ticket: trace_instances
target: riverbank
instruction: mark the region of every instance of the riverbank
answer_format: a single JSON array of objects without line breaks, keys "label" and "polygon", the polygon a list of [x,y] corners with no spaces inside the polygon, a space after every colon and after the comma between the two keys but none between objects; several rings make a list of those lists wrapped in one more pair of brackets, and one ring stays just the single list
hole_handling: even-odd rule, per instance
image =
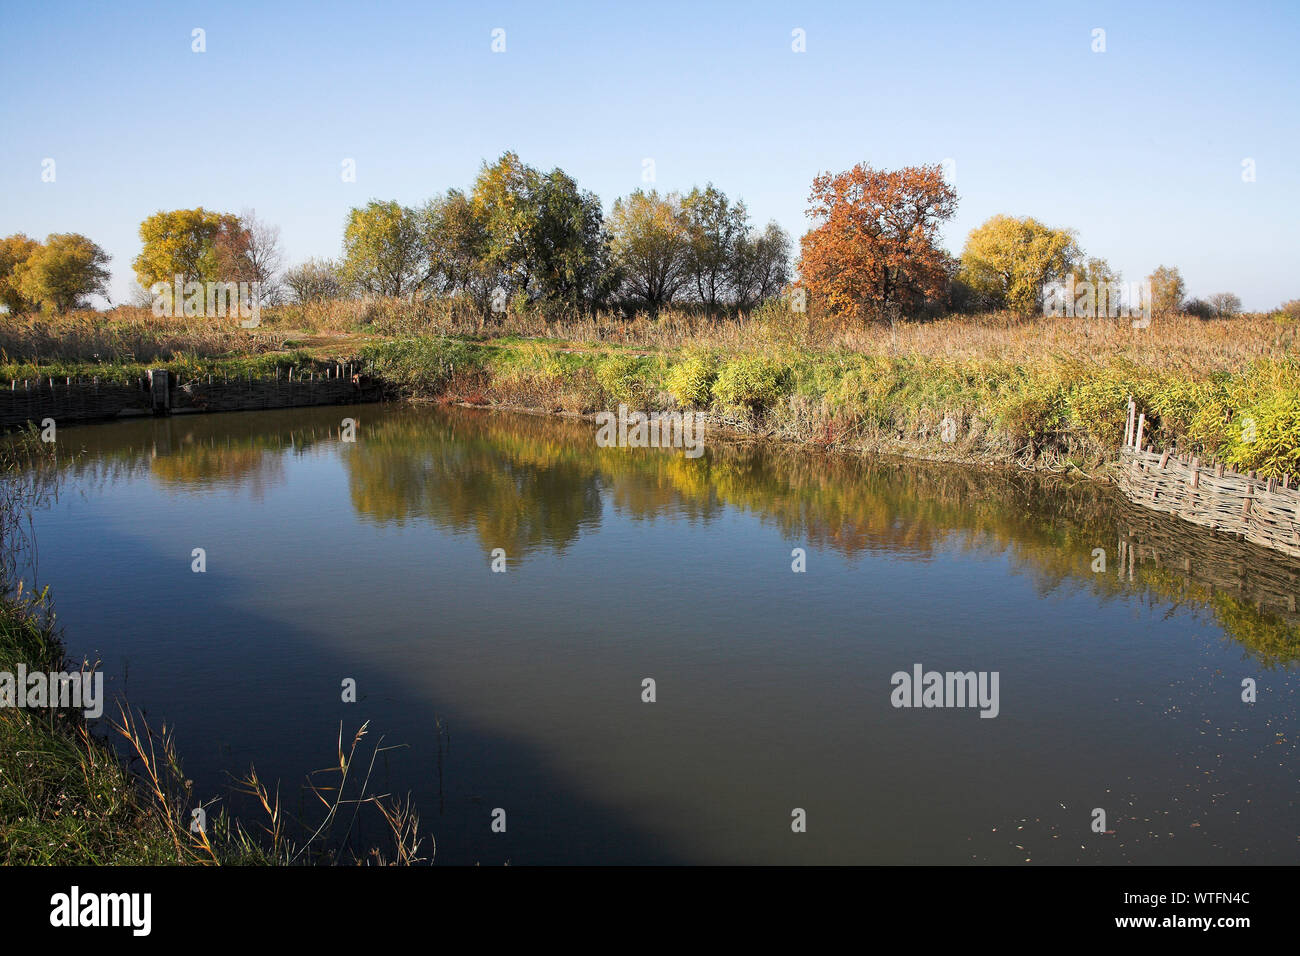
[{"label": "riverbank", "polygon": [[[11,865],[159,865],[178,862],[176,848],[168,830],[142,799],[135,779],[108,743],[91,735],[81,712],[68,708],[25,709],[0,707],[0,863]],[[44,601],[0,600],[0,672],[16,673],[21,663],[30,672],[66,671],[65,654]]]},{"label": "riverbank", "polygon": [[[125,702],[103,702],[105,727],[94,728],[76,706],[0,707],[0,865],[104,866],[353,864],[406,865],[427,861],[420,852],[419,818],[409,803],[371,794],[351,780],[353,766],[364,768],[368,758],[360,747],[368,729],[363,725],[350,742],[340,734],[337,764],[326,771],[335,781],[307,789],[327,807],[319,826],[298,820],[282,808],[279,787],[262,784],[254,769],[233,782],[233,794],[247,796],[262,813],[252,828],[223,810],[216,800],[197,805],[192,782],[185,777],[174,738],[166,725],[156,731]],[[91,663],[68,661],[45,593],[32,600],[0,598],[0,674],[90,673]],[[356,851],[346,849],[357,808],[372,806],[392,837],[385,846]],[[352,817],[347,833],[336,833],[345,808]],[[105,728],[122,744],[125,758],[102,733]]]},{"label": "riverbank", "polygon": [[159,319],[140,309],[12,321],[0,330],[0,377],[19,384],[31,378],[136,382],[147,367],[166,367],[182,380],[272,378],[296,367],[298,375],[320,374],[340,362],[352,362],[382,378],[392,394],[418,401],[446,401],[588,415],[624,404],[645,410],[697,410],[717,424],[754,434],[828,447],[1092,474],[1118,456],[1131,395],[1145,418],[1148,443],[1267,478],[1300,472],[1300,361],[1295,350],[1297,323],[1283,314],[1207,322],[1187,316],[1158,317],[1145,329],[1114,319],[1025,318],[1003,313],[874,326],[846,325],[770,304],[740,318],[716,319],[685,313],[557,318],[529,309],[485,317],[450,302],[377,299],[267,308],[258,329],[243,330],[231,321]]},{"label": "riverbank", "polygon": [[413,337],[368,346],[362,354],[374,372],[403,397],[586,415],[623,405],[647,411],[698,411],[715,424],[772,438],[841,449],[1092,474],[1114,462],[1123,439],[1130,395],[1146,418],[1148,442],[1271,477],[1300,472],[1300,365],[1289,355],[1256,359],[1242,368],[1206,371],[1135,364],[1126,356],[1083,358],[1051,353],[1013,359],[817,350],[752,343],[734,349],[698,344],[675,350],[646,350],[542,340],[476,341],[450,337]]}]

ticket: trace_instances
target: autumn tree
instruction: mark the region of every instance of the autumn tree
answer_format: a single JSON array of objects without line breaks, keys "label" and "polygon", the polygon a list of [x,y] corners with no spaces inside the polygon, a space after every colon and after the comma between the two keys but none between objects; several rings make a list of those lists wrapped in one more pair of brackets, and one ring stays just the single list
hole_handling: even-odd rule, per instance
[{"label": "autumn tree", "polygon": [[471,207],[486,236],[480,264],[500,276],[503,285],[534,298],[573,304],[591,297],[608,267],[607,244],[600,201],[592,192],[581,190],[574,179],[558,167],[545,174],[522,162],[514,152],[506,152],[495,164],[484,164],[470,195]]},{"label": "autumn tree", "polygon": [[255,211],[249,210],[224,222],[214,241],[214,251],[217,262],[217,273],[222,281],[247,283],[257,289],[258,303],[264,305],[274,304],[279,298],[280,288],[279,278],[283,262],[279,227],[267,223],[257,218]]},{"label": "autumn tree", "polygon": [[195,209],[156,212],[141,223],[139,233],[144,247],[132,264],[140,285],[147,290],[160,281],[171,285],[179,276],[181,283],[218,281],[222,278],[216,247],[217,240],[223,231],[238,229],[238,216],[215,212],[199,207]]},{"label": "autumn tree", "polygon": [[970,287],[985,296],[996,306],[1027,314],[1038,310],[1045,285],[1063,280],[1082,265],[1082,255],[1072,230],[1052,228],[1032,218],[995,215],[970,233],[961,255],[960,279]]},{"label": "autumn tree", "polygon": [[1179,270],[1175,267],[1168,267],[1160,265],[1147,277],[1151,287],[1152,310],[1157,315],[1169,315],[1181,311],[1186,293],[1184,280]]},{"label": "autumn tree", "polygon": [[653,314],[670,303],[689,277],[687,227],[680,196],[673,192],[661,197],[656,190],[638,191],[615,201],[610,217],[611,248],[614,265],[624,276],[627,293],[643,302]]},{"label": "autumn tree", "polygon": [[486,224],[467,195],[459,189],[451,189],[431,200],[420,210],[420,237],[424,258],[423,286],[432,294],[464,293],[469,295],[486,311],[488,297],[496,279],[496,273],[487,260],[489,237]]},{"label": "autumn tree", "polygon": [[62,312],[87,307],[87,298],[97,294],[107,297],[107,283],[111,275],[105,267],[111,259],[102,248],[83,235],[71,233],[51,235],[14,269],[13,279],[22,298],[47,310]]},{"label": "autumn tree", "polygon": [[4,306],[12,316],[31,310],[34,306],[19,290],[15,279],[15,270],[31,256],[41,244],[23,234],[16,234],[0,239],[0,305]]},{"label": "autumn tree", "polygon": [[493,164],[484,163],[472,189],[470,198],[475,214],[486,230],[487,239],[482,263],[501,276],[502,282],[517,290],[526,290],[532,279],[533,262],[529,254],[529,235],[536,212],[528,198],[536,172],[522,162],[515,152],[507,152]]},{"label": "autumn tree", "polygon": [[1076,281],[1090,283],[1092,290],[1094,303],[1095,315],[1103,317],[1118,317],[1124,308],[1132,309],[1141,308],[1142,302],[1125,302],[1118,286],[1122,279],[1122,274],[1111,266],[1105,258],[1089,257],[1083,263],[1077,264]]},{"label": "autumn tree", "polygon": [[938,165],[882,171],[861,163],[844,173],[819,175],[813,182],[808,215],[815,225],[801,239],[801,254],[798,266],[802,282],[833,313],[889,318],[918,310],[926,299],[940,296],[949,273],[948,258],[938,245],[940,226],[954,215],[957,199]]},{"label": "autumn tree", "polygon": [[346,284],[364,293],[397,297],[411,295],[419,287],[425,273],[418,217],[414,211],[395,202],[371,200],[367,206],[350,209],[344,235],[344,254],[340,272]]}]

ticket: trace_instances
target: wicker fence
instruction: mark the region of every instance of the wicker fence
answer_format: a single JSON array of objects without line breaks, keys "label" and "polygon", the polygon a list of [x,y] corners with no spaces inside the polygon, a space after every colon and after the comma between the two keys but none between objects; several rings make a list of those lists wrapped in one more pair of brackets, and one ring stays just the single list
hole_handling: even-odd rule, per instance
[{"label": "wicker fence", "polygon": [[135,415],[235,411],[370,402],[382,398],[382,384],[351,366],[339,364],[305,373],[292,368],[265,378],[202,375],[180,383],[175,374],[162,369],[152,371],[133,385],[66,379],[12,380],[9,390],[0,388],[0,430],[51,419],[61,425]]},{"label": "wicker fence", "polygon": [[1290,475],[1267,479],[1257,478],[1253,471],[1243,474],[1227,470],[1222,462],[1204,462],[1198,457],[1166,451],[1158,453],[1142,443],[1146,416],[1135,413],[1135,405],[1130,401],[1128,423],[1116,483],[1132,502],[1154,510],[1166,512],[1193,523],[1238,536],[1247,541],[1294,556],[1300,556],[1300,489],[1293,486],[1300,483]]},{"label": "wicker fence", "polygon": [[1189,524],[1172,522],[1140,505],[1130,504],[1123,509],[1118,522],[1119,538],[1118,546],[1119,574],[1131,580],[1144,568],[1154,567],[1212,595],[1222,593],[1255,607],[1258,611],[1275,615],[1293,625],[1300,626],[1300,559],[1221,539]]}]

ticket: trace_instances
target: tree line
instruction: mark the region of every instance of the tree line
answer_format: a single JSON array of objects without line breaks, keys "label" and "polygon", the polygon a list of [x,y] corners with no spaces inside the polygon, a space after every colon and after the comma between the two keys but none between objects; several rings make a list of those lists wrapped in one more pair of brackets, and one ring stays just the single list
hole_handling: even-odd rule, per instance
[{"label": "tree line", "polygon": [[[814,179],[797,261],[793,262],[790,236],[773,221],[761,229],[751,224],[747,208],[710,183],[683,193],[641,189],[615,201],[607,216],[598,197],[559,168],[542,172],[508,151],[493,163],[485,162],[468,190],[452,188],[415,207],[375,199],[348,212],[338,259],[312,259],[285,270],[278,228],[263,222],[251,211],[235,214],[198,209],[159,211],[140,223],[141,252],[132,262],[144,305],[154,284],[232,282],[254,286],[263,305],[359,297],[460,298],[485,314],[540,305],[549,312],[649,311],[690,305],[711,315],[745,312],[781,296],[831,315],[867,320],[1003,310],[1031,314],[1044,307],[1044,289],[1069,277],[1098,286],[1122,278],[1104,259],[1084,253],[1073,230],[1048,226],[1032,217],[993,216],[970,233],[958,258],[939,246],[939,229],[955,215],[958,198],[938,165],[879,171],[865,164]],[[0,302],[11,312],[79,309],[91,295],[106,295],[108,255],[85,236],[64,233],[38,243],[20,234],[0,240]],[[1241,311],[1240,299],[1229,293],[1189,300],[1179,270],[1161,265],[1148,278],[1153,311],[1224,317]]]},{"label": "tree line", "polygon": [[[995,215],[970,232],[959,257],[952,257],[938,245],[940,228],[955,216],[957,197],[938,164],[885,171],[860,164],[847,171],[815,178],[808,211],[813,227],[801,238],[800,284],[831,313],[865,319],[893,319],[953,312],[968,314],[1004,310],[1026,315],[1043,311],[1050,288],[1068,281],[1090,284],[1090,289],[1114,288],[1123,278],[1105,259],[1084,253],[1074,230],[1049,226],[1034,218]],[[1144,279],[1149,285],[1149,305],[1155,314],[1187,313],[1204,318],[1233,316],[1241,311],[1241,300],[1231,292],[1212,295],[1207,301],[1186,298],[1184,281],[1176,268],[1161,266]],[[1102,309],[1113,309],[1121,303],[1096,300]]]},{"label": "tree line", "polygon": [[463,297],[485,313],[536,303],[552,311],[578,312],[612,308],[655,311],[689,301],[713,314],[748,309],[779,294],[791,279],[789,236],[774,222],[759,231],[750,222],[744,202],[732,200],[711,184],[684,194],[640,190],[615,202],[607,218],[598,197],[559,168],[543,173],[509,151],[494,163],[484,164],[469,190],[452,188],[415,207],[376,199],[348,211],[339,259],[313,259],[279,272],[278,233],[248,213],[238,216],[201,209],[158,212],[141,224],[142,252],[133,263],[138,283],[146,290],[156,282],[258,281],[266,303],[372,296],[404,298]]}]

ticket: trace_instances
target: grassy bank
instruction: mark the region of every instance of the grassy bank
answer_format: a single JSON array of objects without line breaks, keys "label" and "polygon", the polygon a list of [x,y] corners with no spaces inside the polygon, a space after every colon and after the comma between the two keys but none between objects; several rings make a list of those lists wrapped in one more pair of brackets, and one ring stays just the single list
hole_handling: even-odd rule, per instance
[{"label": "grassy bank", "polygon": [[[421,863],[419,820],[410,804],[366,793],[366,782],[357,780],[373,758],[363,752],[364,727],[350,740],[340,735],[336,765],[323,771],[329,778],[308,786],[326,809],[321,819],[310,823],[292,818],[282,807],[278,786],[267,787],[252,769],[234,787],[259,810],[251,828],[221,809],[217,800],[200,801],[183,771],[173,736],[165,727],[157,733],[126,705],[107,704],[103,715],[122,752],[92,730],[80,709],[0,707],[0,865],[277,865],[359,863]],[[15,673],[20,663],[30,672],[77,672],[88,663],[68,661],[43,594],[38,600],[0,599],[0,672]],[[392,834],[387,846],[358,853],[349,848],[349,832],[340,834],[338,824],[355,811],[370,806]],[[201,805],[207,815],[203,832],[192,831],[193,810]]]},{"label": "grassy bank", "polygon": [[[79,711],[4,708],[0,710],[0,863],[79,865],[122,864],[156,865],[176,862],[177,855],[168,829],[138,795],[136,782],[109,745],[90,736]],[[40,605],[7,600],[0,602],[0,671],[15,672],[20,661],[33,671],[65,671],[63,649]]]},{"label": "grassy bank", "polygon": [[[1040,346],[1047,330],[1031,325],[1017,333],[1026,348],[989,348],[988,335],[953,327],[942,347],[897,346],[811,348],[780,340],[780,331],[756,325],[747,341],[717,341],[703,335],[676,349],[635,349],[591,343],[509,339],[478,341],[446,337],[413,337],[370,346],[364,353],[383,377],[412,397],[519,406],[579,414],[626,405],[646,410],[695,409],[727,424],[794,441],[1042,467],[1072,466],[1088,471],[1113,458],[1122,440],[1128,397],[1133,396],[1149,421],[1147,434],[1158,447],[1176,447],[1268,476],[1300,472],[1300,362],[1284,347],[1238,357],[1234,343],[1198,364],[1177,361],[1205,348],[1191,337],[1205,326],[1177,327],[1165,331],[1188,337],[1187,348],[1143,356],[1131,347],[1100,348],[1088,355]],[[1121,347],[1141,330],[1098,329]],[[941,334],[945,329],[925,328],[912,334]]]},{"label": "grassy bank", "polygon": [[925,456],[1014,463],[1039,468],[1076,467],[1090,472],[1113,457],[1121,440],[1129,395],[1147,416],[1149,440],[1267,476],[1300,472],[1300,367],[1295,320],[1281,314],[1208,321],[1173,315],[1136,330],[1127,320],[1022,318],[1004,313],[872,326],[837,323],[770,304],[740,318],[714,319],[682,312],[555,319],[533,309],[483,317],[454,300],[423,302],[379,299],[265,309],[258,330],[241,329],[235,320],[155,319],[142,309],[9,321],[0,328],[0,379],[80,376],[133,382],[148,365],[166,364],[187,380],[204,374],[246,376],[363,357],[402,394],[419,400],[450,400],[586,414],[625,403],[645,410],[696,409],[734,427],[795,441]]}]

